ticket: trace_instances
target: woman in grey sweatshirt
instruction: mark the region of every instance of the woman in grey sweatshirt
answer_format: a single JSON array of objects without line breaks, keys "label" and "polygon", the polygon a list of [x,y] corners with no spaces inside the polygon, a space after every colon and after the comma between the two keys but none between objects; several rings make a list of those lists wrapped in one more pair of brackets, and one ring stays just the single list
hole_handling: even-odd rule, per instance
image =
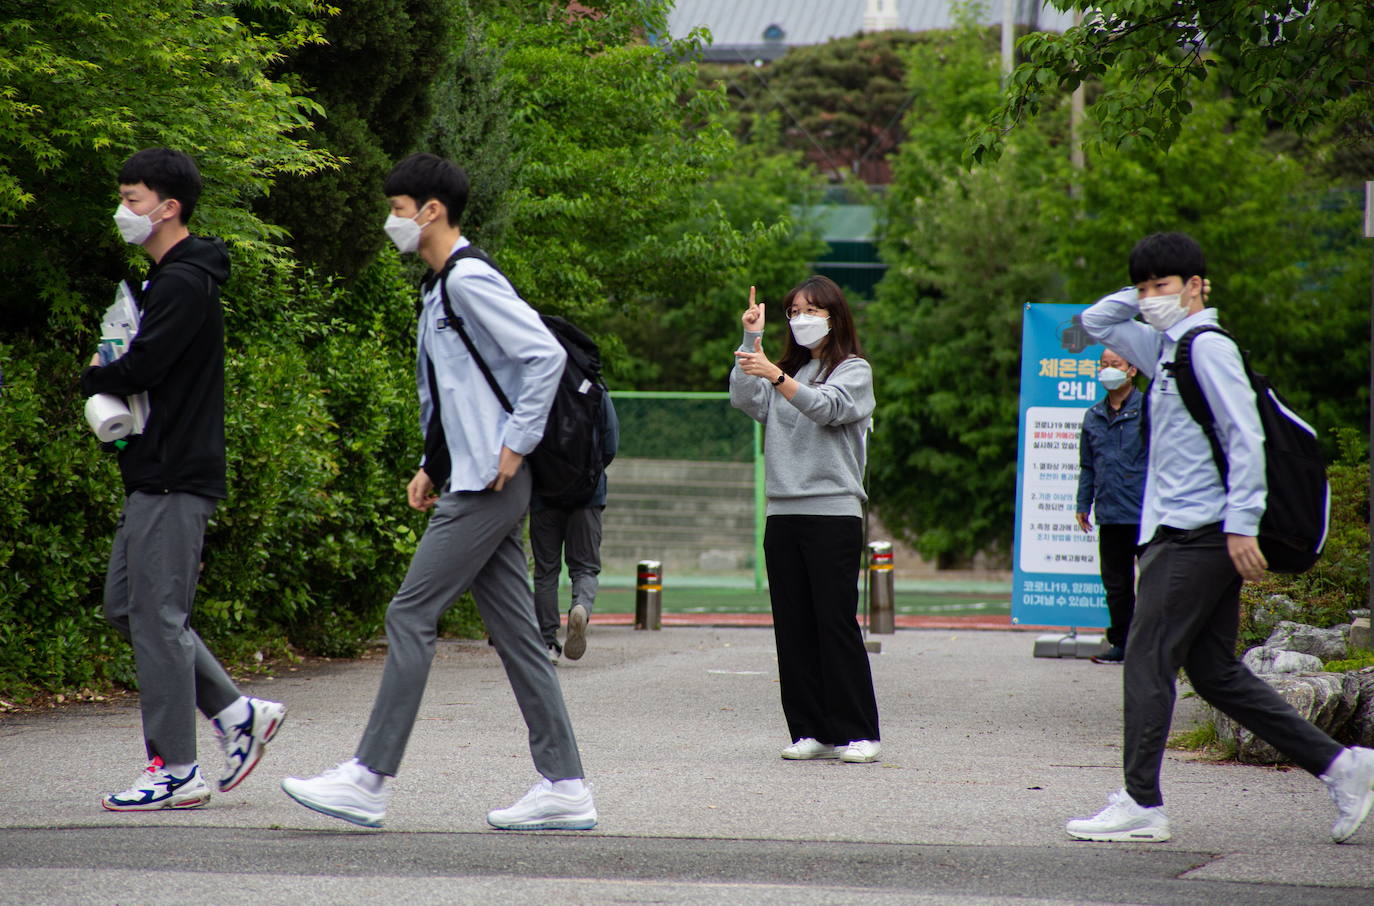
[{"label": "woman in grey sweatshirt", "polygon": [[857,763],[877,761],[880,752],[878,716],[867,652],[857,623],[858,583],[863,537],[862,508],[867,498],[862,482],[866,453],[866,436],[874,406],[871,367],[862,356],[851,312],[841,289],[830,279],[814,275],[790,291],[781,304],[790,324],[784,356],[776,365],[762,351],[764,312],[751,286],[749,306],[742,317],[745,334],[730,376],[731,404],[764,425],[767,515],[764,544],[779,667],[782,704],[793,743],[781,752],[785,759],[837,758]]}]

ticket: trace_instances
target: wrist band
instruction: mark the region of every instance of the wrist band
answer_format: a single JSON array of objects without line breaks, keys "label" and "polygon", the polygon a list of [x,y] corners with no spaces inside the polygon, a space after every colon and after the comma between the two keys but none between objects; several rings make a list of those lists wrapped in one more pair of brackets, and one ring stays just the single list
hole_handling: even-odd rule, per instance
[{"label": "wrist band", "polygon": [[777,379],[770,382],[774,387],[780,386],[785,380],[787,376],[785,372],[781,372]]}]

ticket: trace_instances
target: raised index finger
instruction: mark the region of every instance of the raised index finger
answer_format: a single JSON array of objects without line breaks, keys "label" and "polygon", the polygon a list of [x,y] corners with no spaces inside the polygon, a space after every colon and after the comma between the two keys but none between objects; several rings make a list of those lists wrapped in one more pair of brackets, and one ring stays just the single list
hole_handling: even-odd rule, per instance
[{"label": "raised index finger", "polygon": [[749,306],[753,309],[756,305],[755,296],[756,298],[756,286],[751,285],[749,293]]}]

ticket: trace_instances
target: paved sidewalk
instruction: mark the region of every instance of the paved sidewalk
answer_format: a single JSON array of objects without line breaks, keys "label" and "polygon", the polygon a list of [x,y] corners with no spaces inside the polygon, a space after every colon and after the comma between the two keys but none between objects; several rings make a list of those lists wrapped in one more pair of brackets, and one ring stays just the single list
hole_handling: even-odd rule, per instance
[{"label": "paved sidewalk", "polygon": [[[276,788],[285,773],[312,774],[352,755],[377,687],[382,657],[310,667],[252,683],[251,693],[287,702],[291,716],[255,775],[202,810],[178,813],[111,814],[99,808],[99,794],[128,785],[141,765],[138,713],[131,704],[89,705],[0,719],[0,904],[365,902],[734,903],[1276,903],[1374,903],[1374,819],[1346,846],[1326,838],[1334,810],[1320,782],[1300,771],[1205,763],[1181,752],[1167,754],[1163,782],[1175,839],[1151,845],[1073,843],[1062,831],[1066,818],[1094,814],[1120,784],[1120,669],[1084,661],[1032,658],[1033,631],[905,630],[886,637],[872,660],[883,724],[883,762],[872,765],[782,761],[777,753],[788,741],[778,702],[772,633],[758,628],[676,627],[649,633],[596,621],[585,658],[558,667],[602,820],[590,834],[510,834],[485,828],[485,811],[511,802],[535,781],[520,717],[493,650],[481,642],[442,642],[383,831],[365,830],[304,810]],[[220,752],[204,724],[200,751],[213,776]],[[1183,698],[1176,727],[1191,722],[1192,699]]]}]

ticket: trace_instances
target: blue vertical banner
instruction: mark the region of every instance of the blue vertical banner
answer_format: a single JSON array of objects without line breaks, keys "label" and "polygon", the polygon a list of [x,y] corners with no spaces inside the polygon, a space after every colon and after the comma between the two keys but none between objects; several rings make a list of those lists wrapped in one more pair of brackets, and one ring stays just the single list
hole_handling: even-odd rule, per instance
[{"label": "blue vertical banner", "polygon": [[1110,624],[1097,559],[1097,532],[1082,532],[1075,518],[1079,470],[1078,446],[1085,411],[1105,394],[1095,376],[1102,349],[1079,326],[1076,318],[1088,305],[1028,303],[1024,306],[1021,369],[1012,609],[1012,624],[1101,628]]}]

